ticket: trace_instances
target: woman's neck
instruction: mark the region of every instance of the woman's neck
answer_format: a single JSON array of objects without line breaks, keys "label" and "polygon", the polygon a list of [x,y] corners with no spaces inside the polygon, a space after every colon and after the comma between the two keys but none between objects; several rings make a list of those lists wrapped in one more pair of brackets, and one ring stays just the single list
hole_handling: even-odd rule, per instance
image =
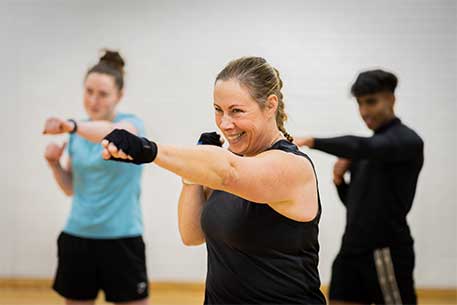
[{"label": "woman's neck", "polygon": [[259,138],[260,144],[255,151],[249,153],[244,155],[245,156],[254,156],[267,150],[275,143],[281,139],[284,139],[284,137],[280,131],[276,128],[267,133],[264,137]]},{"label": "woman's neck", "polygon": [[96,121],[101,120],[113,122],[117,114],[116,112],[113,112],[103,117],[99,118],[94,118],[90,117],[91,122],[92,121]]}]

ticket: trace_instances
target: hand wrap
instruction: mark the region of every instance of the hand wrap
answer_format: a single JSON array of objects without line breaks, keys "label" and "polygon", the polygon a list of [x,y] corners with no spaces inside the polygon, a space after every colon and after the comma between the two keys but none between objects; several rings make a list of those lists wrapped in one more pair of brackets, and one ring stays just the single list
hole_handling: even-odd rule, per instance
[{"label": "hand wrap", "polygon": [[118,149],[123,151],[126,154],[131,156],[133,160],[117,158],[112,157],[108,160],[112,160],[137,164],[149,163],[154,161],[157,155],[158,150],[156,144],[152,142],[145,138],[139,137],[123,129],[115,129],[104,138],[115,145]]}]

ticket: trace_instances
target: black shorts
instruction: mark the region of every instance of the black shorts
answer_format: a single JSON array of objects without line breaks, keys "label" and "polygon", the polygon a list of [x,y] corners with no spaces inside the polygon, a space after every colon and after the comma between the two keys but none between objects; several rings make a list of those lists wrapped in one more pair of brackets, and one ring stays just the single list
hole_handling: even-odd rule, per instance
[{"label": "black shorts", "polygon": [[362,254],[348,254],[340,252],[334,261],[332,268],[332,274],[329,292],[329,300],[352,302],[364,304],[417,304],[417,300],[414,285],[413,273],[415,262],[415,258],[414,251],[412,246],[397,248],[387,248],[377,249],[368,253]]},{"label": "black shorts", "polygon": [[148,295],[148,283],[145,254],[145,245],[141,236],[135,237],[112,239],[94,239],[77,237],[63,232],[58,237],[58,265],[53,287],[54,290],[67,299],[80,300],[95,300],[99,290],[104,290],[106,302],[125,302],[145,299]]}]

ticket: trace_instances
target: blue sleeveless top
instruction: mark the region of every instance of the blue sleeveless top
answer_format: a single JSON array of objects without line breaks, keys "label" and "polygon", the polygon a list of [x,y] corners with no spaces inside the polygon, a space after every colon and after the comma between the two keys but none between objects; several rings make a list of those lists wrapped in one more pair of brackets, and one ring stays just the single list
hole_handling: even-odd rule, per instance
[{"label": "blue sleeveless top", "polygon": [[[100,143],[93,143],[75,134],[71,134],[68,147],[68,151],[72,164],[73,186],[74,192],[71,211],[64,232],[80,237],[91,238],[116,238],[138,236],[143,233],[143,226],[140,202],[140,187],[142,166],[121,162],[107,161],[102,158],[102,147]],[[130,114],[118,113],[113,122],[127,121],[134,125],[140,136],[144,136],[144,124],[138,117]]]}]

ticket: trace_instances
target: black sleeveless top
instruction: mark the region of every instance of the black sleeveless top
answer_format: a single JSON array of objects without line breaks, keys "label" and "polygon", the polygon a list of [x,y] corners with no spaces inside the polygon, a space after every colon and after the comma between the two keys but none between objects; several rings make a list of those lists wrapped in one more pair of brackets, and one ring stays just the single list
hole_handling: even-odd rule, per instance
[{"label": "black sleeveless top", "polygon": [[[320,290],[320,280],[317,267],[319,246],[318,239],[318,224],[321,212],[320,197],[318,213],[314,220],[307,222],[298,222],[281,215],[266,204],[254,203],[226,192],[214,190],[203,208],[201,218],[201,225],[206,237],[206,243],[208,255],[208,266],[204,304],[325,304],[325,299]],[[298,150],[295,145],[285,140],[279,140],[270,149],[277,149],[305,157],[312,163],[308,156]],[[273,184],[270,191],[275,189]]]}]

